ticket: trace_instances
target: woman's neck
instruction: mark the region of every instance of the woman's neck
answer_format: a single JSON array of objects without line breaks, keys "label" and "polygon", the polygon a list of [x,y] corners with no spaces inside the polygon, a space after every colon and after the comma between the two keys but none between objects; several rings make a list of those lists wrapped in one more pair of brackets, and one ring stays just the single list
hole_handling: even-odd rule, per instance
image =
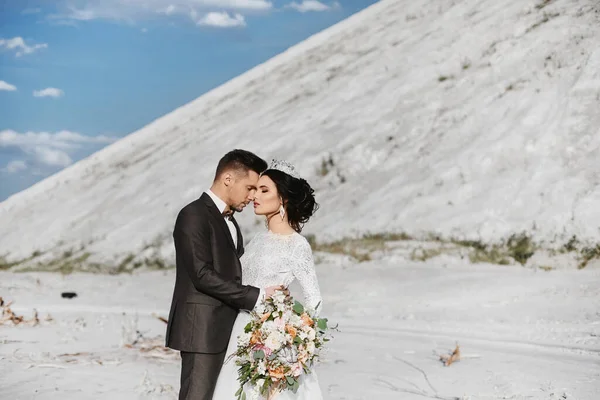
[{"label": "woman's neck", "polygon": [[287,216],[282,219],[278,213],[271,216],[267,217],[267,224],[268,230],[274,233],[281,234],[289,234],[295,232],[295,231],[290,225],[288,221]]}]

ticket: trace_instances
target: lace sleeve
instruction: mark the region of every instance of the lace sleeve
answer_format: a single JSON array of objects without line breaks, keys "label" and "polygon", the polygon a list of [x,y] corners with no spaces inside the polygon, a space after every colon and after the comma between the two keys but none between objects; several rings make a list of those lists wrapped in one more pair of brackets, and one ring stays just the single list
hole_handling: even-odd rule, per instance
[{"label": "lace sleeve", "polygon": [[304,239],[302,242],[297,245],[294,251],[292,261],[293,264],[292,269],[294,276],[297,279],[301,286],[306,303],[307,308],[314,310],[318,314],[322,307],[322,299],[315,269],[312,251],[309,243]]}]

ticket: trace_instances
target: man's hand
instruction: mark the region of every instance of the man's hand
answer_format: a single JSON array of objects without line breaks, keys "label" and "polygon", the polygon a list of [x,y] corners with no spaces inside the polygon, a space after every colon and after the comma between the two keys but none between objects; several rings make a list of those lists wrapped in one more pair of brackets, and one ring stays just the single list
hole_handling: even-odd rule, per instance
[{"label": "man's hand", "polygon": [[271,297],[277,290],[283,291],[283,293],[287,296],[289,296],[289,290],[281,285],[277,285],[279,286],[271,286],[266,288],[265,291],[265,296],[267,299]]}]

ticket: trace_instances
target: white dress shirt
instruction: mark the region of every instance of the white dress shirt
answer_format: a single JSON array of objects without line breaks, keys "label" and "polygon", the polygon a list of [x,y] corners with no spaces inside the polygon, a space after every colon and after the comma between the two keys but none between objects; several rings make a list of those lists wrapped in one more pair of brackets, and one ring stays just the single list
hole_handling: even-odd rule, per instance
[{"label": "white dress shirt", "polygon": [[[213,192],[209,189],[206,193],[209,195],[217,207],[221,214],[227,208],[227,204],[222,200]],[[233,222],[228,217],[224,216],[223,217],[228,226],[230,232],[233,239],[234,244],[237,250],[237,230]]]},{"label": "white dress shirt", "polygon": [[[211,198],[217,207],[221,214],[227,208],[227,204],[221,199],[213,192],[209,188],[206,192]],[[227,224],[234,242],[236,248],[237,250],[237,230],[235,226],[231,220],[227,216],[223,216]],[[257,305],[264,299],[265,291],[263,288],[259,288],[259,295],[255,306]]]}]

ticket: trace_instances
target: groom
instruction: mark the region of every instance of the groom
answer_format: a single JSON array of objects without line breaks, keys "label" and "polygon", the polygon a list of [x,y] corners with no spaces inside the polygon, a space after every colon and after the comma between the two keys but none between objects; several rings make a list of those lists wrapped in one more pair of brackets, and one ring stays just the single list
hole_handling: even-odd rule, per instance
[{"label": "groom", "polygon": [[[166,346],[180,351],[182,360],[180,400],[211,400],[218,376],[222,366],[233,325],[239,309],[252,310],[258,301],[264,297],[262,289],[241,284],[241,266],[239,258],[244,252],[242,234],[232,212],[241,210],[254,199],[259,174],[267,168],[267,163],[253,153],[242,150],[233,150],[225,155],[219,162],[212,187],[198,199],[184,207],[178,214],[173,232],[176,254],[176,278],[166,334]],[[268,296],[281,287],[268,287],[263,292]]]}]

